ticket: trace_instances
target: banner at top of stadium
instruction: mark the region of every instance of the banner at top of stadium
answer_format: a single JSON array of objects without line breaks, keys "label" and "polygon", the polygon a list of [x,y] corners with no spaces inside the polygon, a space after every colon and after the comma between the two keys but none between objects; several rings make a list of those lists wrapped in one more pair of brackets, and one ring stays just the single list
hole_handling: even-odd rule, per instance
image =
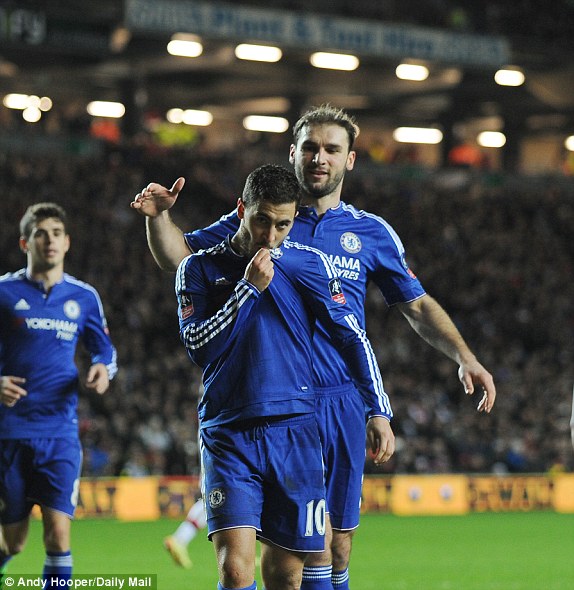
[{"label": "banner at top of stadium", "polygon": [[214,38],[233,39],[272,43],[280,46],[355,53],[384,58],[411,58],[465,65],[500,66],[510,63],[510,46],[508,40],[503,37],[457,33],[407,25],[380,23],[365,20],[344,18],[276,10],[241,7],[228,4],[177,0],[125,0],[125,26],[134,32],[163,33],[187,32]]}]

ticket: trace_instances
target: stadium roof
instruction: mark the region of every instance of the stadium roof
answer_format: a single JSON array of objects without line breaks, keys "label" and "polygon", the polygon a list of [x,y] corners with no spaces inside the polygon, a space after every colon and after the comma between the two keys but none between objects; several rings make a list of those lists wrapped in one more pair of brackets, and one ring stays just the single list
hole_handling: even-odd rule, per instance
[{"label": "stadium roof", "polygon": [[[406,20],[389,22],[371,17],[375,2],[336,2],[328,16],[317,6],[301,10],[303,2],[249,2],[219,3],[167,0],[103,0],[34,2],[13,0],[0,8],[0,93],[18,92],[50,96],[58,105],[101,100],[118,100],[130,107],[161,113],[172,107],[207,109],[222,119],[241,118],[248,114],[284,115],[293,120],[304,106],[326,101],[345,107],[365,121],[377,120],[381,125],[450,126],[482,118],[499,118],[507,128],[523,135],[552,131],[570,133],[574,132],[574,2],[567,0],[541,5],[540,13],[528,13],[517,5],[515,14],[498,14],[496,36],[460,23],[457,32],[425,21],[418,23],[415,15]],[[311,67],[308,56],[323,45],[326,50],[356,53],[362,64],[353,72],[330,71]],[[284,58],[274,64],[237,60],[233,49],[241,40],[280,45]],[[174,32],[198,33],[204,46],[202,55],[194,59],[170,56],[165,46]],[[431,74],[423,83],[398,80],[394,70],[403,58],[427,65]],[[501,65],[521,66],[527,80],[521,87],[499,87],[493,80],[494,71]],[[476,23],[477,9],[504,8],[504,2],[459,2]],[[412,2],[399,3],[408,8]]]}]

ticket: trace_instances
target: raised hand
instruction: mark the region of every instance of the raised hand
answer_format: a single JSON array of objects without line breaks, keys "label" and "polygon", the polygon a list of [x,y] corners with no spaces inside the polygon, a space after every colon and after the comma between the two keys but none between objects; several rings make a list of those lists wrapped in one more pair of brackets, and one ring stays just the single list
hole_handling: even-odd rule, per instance
[{"label": "raised hand", "polygon": [[157,183],[151,183],[135,196],[134,200],[130,203],[130,207],[136,210],[144,216],[153,217],[157,217],[162,212],[170,209],[175,203],[185,183],[185,179],[180,177],[174,182],[173,186],[169,189]]}]

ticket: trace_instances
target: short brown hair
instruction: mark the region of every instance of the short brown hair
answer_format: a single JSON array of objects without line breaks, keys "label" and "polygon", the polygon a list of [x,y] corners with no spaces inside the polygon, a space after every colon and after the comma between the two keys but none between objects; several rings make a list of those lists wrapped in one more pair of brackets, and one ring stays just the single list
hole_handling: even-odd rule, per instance
[{"label": "short brown hair", "polygon": [[293,138],[295,145],[301,131],[304,127],[316,124],[325,124],[332,123],[341,126],[347,131],[349,142],[349,150],[351,150],[358,135],[359,137],[360,129],[354,118],[342,109],[333,106],[328,103],[317,106],[313,106],[303,114],[295,124],[293,128]]},{"label": "short brown hair", "polygon": [[268,164],[259,167],[249,174],[246,180],[242,196],[242,200],[246,207],[265,201],[278,205],[293,203],[298,207],[301,199],[301,192],[299,184],[295,175],[292,171],[282,166],[272,164]]},{"label": "short brown hair", "polygon": [[48,218],[55,218],[61,221],[66,228],[67,216],[63,208],[58,204],[50,202],[42,202],[29,206],[20,221],[20,235],[28,240],[32,232],[33,228],[38,222]]}]

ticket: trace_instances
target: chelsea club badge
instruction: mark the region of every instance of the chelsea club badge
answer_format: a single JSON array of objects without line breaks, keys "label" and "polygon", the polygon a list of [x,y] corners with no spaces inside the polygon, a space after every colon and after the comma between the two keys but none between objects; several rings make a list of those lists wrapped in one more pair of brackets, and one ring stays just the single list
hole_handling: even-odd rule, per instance
[{"label": "chelsea club badge", "polygon": [[346,232],[341,235],[340,242],[343,249],[348,252],[354,254],[358,253],[362,247],[361,241],[357,235],[352,232]]}]

